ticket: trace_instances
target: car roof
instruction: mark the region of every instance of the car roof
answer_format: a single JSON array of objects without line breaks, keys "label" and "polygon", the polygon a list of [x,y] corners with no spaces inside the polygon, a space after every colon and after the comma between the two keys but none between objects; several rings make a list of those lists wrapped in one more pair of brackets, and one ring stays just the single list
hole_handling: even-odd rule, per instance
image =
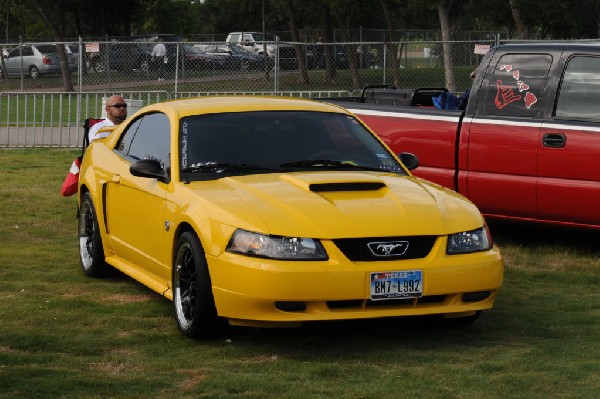
[{"label": "car roof", "polygon": [[144,109],[166,112],[176,114],[180,117],[203,114],[234,112],[275,111],[309,111],[322,112],[349,113],[339,106],[300,98],[262,96],[209,96],[174,100],[153,104]]}]

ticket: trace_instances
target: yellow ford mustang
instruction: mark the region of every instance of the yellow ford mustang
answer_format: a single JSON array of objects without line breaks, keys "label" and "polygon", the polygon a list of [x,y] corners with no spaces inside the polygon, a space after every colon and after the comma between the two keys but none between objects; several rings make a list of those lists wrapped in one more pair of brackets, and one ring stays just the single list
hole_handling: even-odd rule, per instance
[{"label": "yellow ford mustang", "polygon": [[488,232],[483,217],[472,203],[455,193],[410,175],[409,170],[419,165],[415,155],[404,153],[398,159],[373,133],[348,111],[333,105],[308,100],[260,97],[212,97],[171,101],[147,106],[117,127],[106,138],[94,141],[84,154],[79,181],[79,245],[83,271],[90,276],[101,276],[109,264],[173,301],[175,317],[182,335],[198,338],[214,335],[226,319],[232,325],[261,326],[292,326],[307,321],[355,319],[435,314],[472,322],[482,310],[490,309],[503,282],[503,261]]}]

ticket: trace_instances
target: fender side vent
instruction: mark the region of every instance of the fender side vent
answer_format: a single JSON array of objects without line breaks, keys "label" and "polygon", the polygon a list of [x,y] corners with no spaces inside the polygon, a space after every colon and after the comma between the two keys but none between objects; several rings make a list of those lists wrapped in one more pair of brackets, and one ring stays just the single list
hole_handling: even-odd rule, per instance
[{"label": "fender side vent", "polygon": [[385,187],[385,183],[375,182],[354,182],[350,183],[325,183],[311,184],[309,187],[312,192],[328,192],[351,191],[373,191],[378,190]]}]

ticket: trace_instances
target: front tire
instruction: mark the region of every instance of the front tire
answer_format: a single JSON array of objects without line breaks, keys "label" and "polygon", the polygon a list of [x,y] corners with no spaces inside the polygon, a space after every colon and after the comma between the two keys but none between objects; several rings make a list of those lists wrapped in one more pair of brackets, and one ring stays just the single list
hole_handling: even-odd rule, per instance
[{"label": "front tire", "polygon": [[82,199],[79,211],[79,217],[78,230],[80,258],[83,271],[87,276],[94,277],[101,277],[107,270],[97,217],[91,196],[89,192],[86,192]]},{"label": "front tire", "polygon": [[173,299],[174,311],[178,327],[182,335],[195,339],[215,337],[220,331],[222,320],[218,317],[212,292],[212,285],[204,252],[198,238],[190,231],[183,233],[177,241],[172,272]]}]

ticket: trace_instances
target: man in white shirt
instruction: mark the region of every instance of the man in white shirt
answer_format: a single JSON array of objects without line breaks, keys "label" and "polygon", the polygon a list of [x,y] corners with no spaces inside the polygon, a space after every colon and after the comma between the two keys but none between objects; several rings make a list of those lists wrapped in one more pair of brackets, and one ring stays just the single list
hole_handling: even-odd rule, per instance
[{"label": "man in white shirt", "polygon": [[153,48],[151,55],[153,63],[156,59],[158,62],[158,81],[164,80],[164,67],[167,62],[166,53],[166,47],[162,42],[158,42]]},{"label": "man in white shirt", "polygon": [[93,125],[89,130],[88,138],[90,145],[94,139],[106,137],[108,132],[97,133],[102,127],[118,125],[127,118],[127,104],[124,98],[119,95],[113,95],[106,100],[105,110],[106,110],[107,119],[104,120]]}]

